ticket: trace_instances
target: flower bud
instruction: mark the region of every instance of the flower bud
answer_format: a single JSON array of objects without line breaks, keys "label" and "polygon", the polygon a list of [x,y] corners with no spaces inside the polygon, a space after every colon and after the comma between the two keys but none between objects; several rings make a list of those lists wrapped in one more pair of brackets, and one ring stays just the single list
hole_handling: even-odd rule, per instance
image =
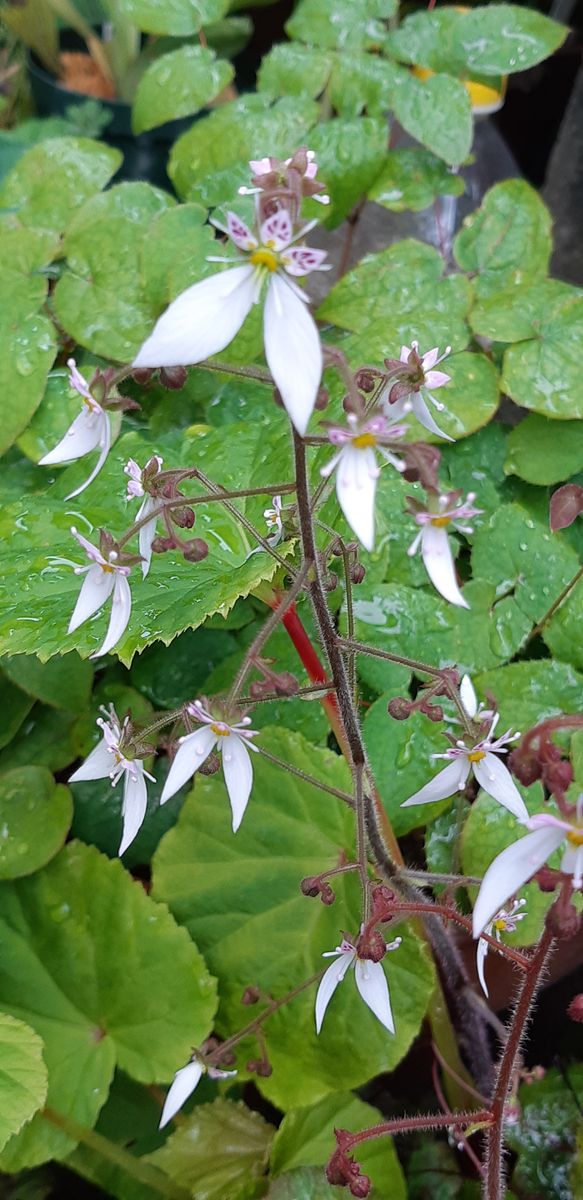
[{"label": "flower bud", "polygon": [[321,885],[320,892],[320,898],[323,904],[330,907],[335,901],[335,894],[330,884],[326,882]]},{"label": "flower bud", "polygon": [[183,366],[174,366],[172,367],[165,367],[160,370],[160,382],[163,387],[168,390],[179,390],[183,388],[187,379],[187,369]]},{"label": "flower bud", "polygon": [[366,574],[366,568],[359,562],[353,565],[350,571],[350,577],[353,584],[358,585],[363,582]]},{"label": "flower bud", "polygon": [[208,545],[202,538],[196,538],[189,541],[183,549],[183,553],[185,560],[192,563],[196,563],[205,559],[210,551]]},{"label": "flower bud", "polygon": [[349,1183],[349,1189],[353,1197],[363,1198],[368,1196],[370,1192],[371,1186],[370,1178],[364,1175],[360,1175]]},{"label": "flower bud", "polygon": [[549,927],[554,936],[562,940],[568,940],[575,936],[579,931],[581,924],[581,915],[572,903],[566,905],[561,902],[560,896],[550,910],[547,918]]},{"label": "flower bud", "polygon": [[175,548],[174,538],[162,536],[157,536],[153,539],[152,546],[153,553],[163,553],[172,549]]},{"label": "flower bud", "polygon": [[550,793],[565,792],[573,781],[574,773],[571,765],[568,760],[563,759],[558,762],[552,763],[543,767],[542,776],[542,781],[548,789]]},{"label": "flower bud", "polygon": [[530,786],[540,778],[542,774],[542,768],[535,754],[524,754],[519,747],[511,753],[508,758],[508,767],[520,782],[525,786]]},{"label": "flower bud", "polygon": [[316,898],[320,893],[320,885],[319,878],[315,876],[309,876],[302,879],[300,883],[300,889],[303,895],[312,898]]},{"label": "flower bud", "polygon": [[324,588],[327,592],[333,592],[338,586],[338,576],[336,572],[332,571],[328,573],[323,582]]},{"label": "flower bud", "polygon": [[272,1074],[273,1069],[271,1065],[267,1060],[263,1059],[255,1060],[251,1059],[246,1063],[247,1070],[263,1078],[269,1078]]},{"label": "flower bud", "polygon": [[376,384],[376,379],[373,372],[366,368],[362,368],[355,374],[355,382],[360,391],[361,391],[368,395],[374,391]]},{"label": "flower bud", "polygon": [[216,753],[212,752],[199,767],[199,774],[206,776],[212,776],[220,769],[220,761],[219,757]]},{"label": "flower bud", "polygon": [[375,962],[379,962],[385,957],[386,951],[386,941],[378,929],[365,929],[357,941],[357,949],[359,958]]},{"label": "flower bud", "polygon": [[432,705],[427,701],[423,701],[419,706],[419,711],[423,713],[428,719],[435,723],[443,721],[444,717],[444,713],[442,707],[439,705]]},{"label": "flower bud", "polygon": [[388,713],[396,720],[405,720],[410,716],[412,709],[412,703],[403,697],[393,697],[388,704]]},{"label": "flower bud", "polygon": [[315,409],[318,411],[324,411],[329,403],[329,394],[328,389],[323,386],[321,386],[318,391],[315,403]]},{"label": "flower bud", "polygon": [[551,893],[555,890],[559,882],[559,872],[547,866],[543,866],[536,874],[535,878],[541,891],[545,893]]},{"label": "flower bud", "polygon": [[567,1015],[572,1020],[579,1023],[583,1023],[583,993],[580,993],[574,997],[567,1008]]},{"label": "flower bud", "polygon": [[154,374],[154,370],[150,368],[137,368],[132,373],[133,380],[139,385],[143,386],[149,384]]},{"label": "flower bud", "polygon": [[245,990],[241,999],[241,1003],[246,1006],[251,1006],[257,1004],[261,994],[258,988],[253,986],[248,986]]},{"label": "flower bud", "polygon": [[174,524],[180,528],[191,529],[195,523],[195,514],[193,509],[187,506],[181,506],[171,510],[171,518]]}]

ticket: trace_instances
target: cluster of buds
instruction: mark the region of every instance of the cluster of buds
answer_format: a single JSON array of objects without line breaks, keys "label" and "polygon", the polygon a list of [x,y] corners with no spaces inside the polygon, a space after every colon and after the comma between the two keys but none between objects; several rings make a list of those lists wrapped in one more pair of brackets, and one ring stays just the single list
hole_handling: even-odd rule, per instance
[{"label": "cluster of buds", "polygon": [[573,781],[574,775],[572,766],[559,747],[544,737],[539,739],[528,736],[521,745],[512,752],[510,764],[516,776],[527,787],[540,779],[549,793],[562,800],[564,793]]},{"label": "cluster of buds", "polygon": [[350,1147],[354,1137],[348,1130],[335,1129],[335,1134],[337,1146],[326,1167],[326,1175],[328,1182],[332,1185],[347,1187],[353,1197],[363,1198],[369,1195],[372,1186],[370,1178],[362,1173],[360,1165],[350,1156]]},{"label": "cluster of buds", "polygon": [[180,390],[184,387],[187,377],[187,368],[181,365],[162,367],[158,372],[152,368],[135,369],[132,373],[133,380],[141,386],[147,387],[157,375],[160,385],[166,390]]},{"label": "cluster of buds", "polygon": [[259,160],[253,160],[249,163],[252,173],[252,188],[241,186],[239,193],[243,195],[256,195],[258,207],[262,220],[266,218],[282,207],[288,209],[295,221],[299,218],[303,198],[313,199],[324,205],[329,204],[329,197],[326,193],[324,184],[317,180],[318,168],[314,152],[301,146],[290,159],[282,160],[272,157],[265,157]]},{"label": "cluster of buds", "polygon": [[[162,472],[162,459],[158,456],[152,456],[143,469],[131,458],[123,469],[130,479],[127,488],[127,499],[144,498],[136,517],[136,523],[141,523],[139,530],[139,545],[143,563],[142,568],[144,577],[149,571],[152,553],[162,553],[172,550],[179,550],[188,562],[201,562],[208,554],[208,545],[202,538],[196,538],[185,540],[177,533],[177,529],[191,529],[195,523],[195,513],[192,507],[180,503],[179,483],[183,477],[183,472]],[[156,526],[160,518],[166,527],[163,535],[156,535]]]}]

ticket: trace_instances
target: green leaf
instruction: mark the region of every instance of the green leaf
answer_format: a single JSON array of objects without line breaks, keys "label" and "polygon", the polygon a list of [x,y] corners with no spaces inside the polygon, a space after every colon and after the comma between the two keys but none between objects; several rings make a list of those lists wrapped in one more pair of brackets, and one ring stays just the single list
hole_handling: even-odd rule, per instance
[{"label": "green leaf", "polygon": [[51,860],[62,847],[70,827],[73,807],[70,790],[62,785],[56,785],[50,772],[44,767],[26,766],[5,773],[0,780],[0,827],[2,831],[0,847],[0,880],[12,879],[31,874]]},{"label": "green leaf", "polygon": [[272,1182],[266,1195],[266,1200],[335,1200],[337,1193],[337,1188],[327,1182],[324,1172],[321,1168],[303,1168],[286,1173]]},{"label": "green leaf", "polygon": [[446,1142],[428,1138],[424,1138],[413,1151],[408,1162],[407,1179],[409,1190],[409,1200],[461,1200],[462,1179],[455,1154]]},{"label": "green leaf", "polygon": [[204,46],[185,45],[179,49],[155,59],[140,78],[133,103],[132,124],[135,133],[139,133],[172,120],[197,112],[217,96],[233,79],[234,69],[230,63],[216,58],[213,51]]},{"label": "green leaf", "polygon": [[182,199],[197,201],[208,207],[232,203],[236,198],[239,186],[250,184],[249,160],[260,157],[267,147],[274,157],[288,158],[295,148],[304,141],[318,117],[318,106],[306,98],[286,97],[272,105],[266,95],[249,94],[232,103],[223,105],[209,116],[197,121],[190,130],[175,142],[170,155],[168,172],[177,192]]},{"label": "green leaf", "polygon": [[[93,848],[71,842],[50,865],[29,878],[0,886],[0,939],[3,967],[0,985],[0,1002],[7,1011],[25,1019],[44,1040],[49,1077],[48,1105],[91,1128],[107,1095],[115,1063],[144,1084],[169,1079],[210,1030],[215,1003],[214,985],[201,957],[183,929],[179,929],[163,906],[156,905],[117,862],[110,862]],[[55,1157],[62,1158],[73,1149],[70,1138],[39,1117],[8,1143],[0,1158],[1,1170],[15,1171]]]},{"label": "green leaf", "polygon": [[3,720],[0,732],[0,749],[9,744],[14,736],[20,728],[33,705],[33,700],[12,683],[2,671],[0,671],[0,707],[3,714]]},{"label": "green leaf", "polygon": [[34,1031],[22,1021],[4,1013],[0,1013],[0,1085],[2,1096],[0,1111],[0,1150],[4,1147],[9,1138],[20,1130],[44,1104],[47,1092],[47,1072],[43,1057],[43,1043]]},{"label": "green leaf", "polygon": [[387,110],[392,107],[395,93],[402,76],[402,71],[394,63],[366,53],[348,53],[344,51],[335,56],[330,83],[330,101],[338,115],[351,118],[359,116],[364,110],[371,116],[386,116]]},{"label": "green leaf", "polygon": [[[0,620],[0,653],[37,653],[43,659],[75,649],[85,658],[99,648],[107,624],[105,615],[82,626],[74,635],[65,632],[79,589],[79,578],[66,566],[49,569],[48,556],[81,559],[70,531],[72,518],[61,498],[86,476],[87,462],[66,469],[46,495],[23,495],[18,504],[4,507],[0,515],[0,532],[9,539],[8,552],[2,556],[4,586],[12,600],[4,605],[4,625]],[[176,551],[157,556],[145,581],[139,570],[132,575],[133,611],[128,633],[116,651],[128,665],[136,650],[158,640],[168,644],[178,632],[199,626],[210,614],[227,615],[237,600],[255,590],[261,582],[272,578],[277,564],[263,552],[249,556],[252,540],[221,504],[197,505],[197,533],[204,535],[210,548],[206,560],[190,565]],[[129,523],[122,469],[130,456],[141,463],[159,452],[168,466],[196,465],[227,489],[249,486],[251,480],[262,479],[274,483],[289,476],[289,437],[286,419],[272,412],[269,418],[270,439],[265,438],[265,422],[229,427],[229,438],[220,430],[188,435],[167,435],[151,443],[134,433],[116,443],[101,473],[84,496],[80,527],[90,536],[93,528],[106,527],[118,536]],[[242,503],[242,511],[264,529],[262,513],[272,494]],[[22,620],[21,589],[27,591],[26,620]]]},{"label": "green leaf", "polygon": [[122,156],[119,151],[87,138],[71,138],[50,139],[33,147],[22,156],[0,189],[0,205],[16,213],[22,225],[62,234],[73,214],[91,196],[105,187],[121,164]]},{"label": "green leaf", "polygon": [[405,721],[396,721],[386,711],[391,695],[384,695],[367,710],[363,725],[363,735],[378,789],[396,835],[401,836],[435,818],[453,803],[450,799],[430,805],[418,805],[403,810],[400,805],[426,783],[430,776],[443,768],[443,764],[433,761],[430,756],[447,748],[441,726],[432,722],[423,714],[415,713]]},{"label": "green leaf", "polygon": [[[340,877],[336,904],[330,908],[305,899],[298,888],[301,877],[336,866],[344,854],[354,860],[352,813],[339,801],[274,766],[258,755],[254,756],[254,784],[248,810],[236,837],[232,836],[228,803],[222,777],[198,778],[193,793],[184,805],[177,826],[162,841],[154,859],[154,893],[167,901],[177,916],[199,940],[212,970],[219,976],[222,1005],[217,1027],[221,1035],[241,1027],[246,1018],[240,1003],[242,990],[251,982],[279,997],[322,968],[322,953],[338,944],[339,927],[350,931],[358,921],[358,886],[355,877]],[[403,929],[403,947],[387,961],[397,1035],[391,1037],[363,1006],[350,975],[330,1007],[321,1036],[316,1038],[313,1012],[315,985],[271,1016],[264,1028],[273,1075],[258,1082],[266,1097],[283,1109],[313,1103],[329,1093],[360,1084],[382,1070],[390,1070],[402,1058],[418,1030],[433,986],[431,966],[413,931]],[[351,776],[341,758],[313,747],[299,736],[281,728],[262,731],[258,743],[268,751],[333,786],[346,790]],[[257,1053],[251,1040],[240,1051],[242,1062]]]},{"label": "green leaf", "polygon": [[[343,1128],[355,1132],[379,1123],[379,1111],[350,1093],[335,1093],[309,1108],[293,1109],[285,1115],[274,1139],[270,1163],[270,1174],[276,1176],[303,1166],[325,1166],[335,1146],[334,1128]],[[405,1180],[391,1138],[382,1138],[359,1147],[358,1158],[364,1174],[368,1175],[372,1182],[371,1200],[390,1195],[391,1200],[405,1200],[406,1194]]]},{"label": "green leaf", "polygon": [[454,255],[459,266],[465,271],[476,273],[476,294],[481,299],[496,295],[504,289],[537,280],[546,275],[552,245],[550,213],[534,189],[523,180],[511,179],[495,185],[487,192],[480,208],[466,219],[454,242]]},{"label": "green leaf", "polygon": [[158,0],[120,0],[119,8],[123,16],[146,33],[179,37],[187,37],[198,32],[205,25],[218,20],[224,16],[229,6],[226,0],[167,0],[161,5]]},{"label": "green leaf", "polygon": [[580,386],[580,363],[583,350],[583,297],[576,300],[569,299],[563,307],[541,320],[536,337],[509,347],[505,353],[502,378],[504,390],[518,404],[558,419],[579,418],[583,417],[583,403]]},{"label": "green leaf", "polygon": [[2,670],[18,687],[35,699],[57,708],[76,713],[88,706],[94,672],[90,663],[84,662],[75,654],[69,654],[43,665],[36,657],[20,655],[3,659]]},{"label": "green leaf", "polygon": [[583,1085],[583,1069],[578,1062],[568,1062],[559,1069],[554,1067],[546,1070],[542,1079],[535,1079],[521,1085],[518,1096],[518,1119],[508,1131],[508,1145],[519,1157],[512,1176],[517,1195],[540,1194],[552,1200],[576,1200],[579,1194],[577,1178],[581,1175],[580,1149],[576,1152],[581,1140],[581,1121],[580,1098]]},{"label": "green leaf", "polygon": [[583,640],[581,635],[583,630],[583,586],[580,580],[567,598],[544,626],[543,637],[552,654],[563,661],[572,663],[576,668],[583,669]]},{"label": "green leaf", "polygon": [[538,336],[542,325],[549,317],[561,314],[583,294],[582,290],[555,279],[537,279],[536,282],[520,283],[477,302],[471,311],[470,322],[475,332],[494,341],[517,342]]},{"label": "green leaf", "polygon": [[289,37],[314,45],[342,50],[377,49],[381,47],[387,32],[383,22],[395,13],[396,0],[361,0],[357,6],[349,0],[301,0],[285,27]]},{"label": "green leaf", "polygon": [[311,48],[293,43],[275,44],[263,59],[258,74],[258,90],[273,100],[282,96],[307,96],[312,99],[319,96],[327,84],[332,66],[332,58],[318,49]]},{"label": "green leaf", "polygon": [[264,1176],[274,1129],[257,1113],[252,1111],[242,1102],[237,1103],[221,1098],[210,1104],[198,1105],[176,1132],[172,1134],[163,1147],[148,1156],[148,1161],[162,1170],[196,1200],[240,1200],[256,1195],[254,1184]]},{"label": "green leaf", "polygon": [[396,117],[407,132],[439,158],[452,166],[458,166],[465,161],[471,149],[473,128],[470,98],[464,84],[448,75],[437,74],[422,82],[409,74],[403,73],[394,97],[394,109]]},{"label": "green leaf", "polygon": [[352,121],[336,118],[317,126],[310,136],[310,147],[314,150],[318,162],[319,176],[325,183],[331,199],[331,206],[325,210],[326,225],[335,226],[346,217],[357,202],[364,197],[378,175],[386,156],[387,136],[386,122],[368,117],[361,117]]},{"label": "green leaf", "polygon": [[564,41],[568,31],[566,27],[531,9],[516,5],[495,3],[462,14],[453,31],[453,49],[464,61],[468,72],[476,72],[483,75],[495,75],[523,71],[542,61],[555,51]]},{"label": "green leaf", "polygon": [[194,696],[199,693],[211,671],[237,649],[235,637],[224,629],[203,629],[185,632],[168,647],[156,642],[136,658],[132,666],[131,683],[159,708],[172,709],[179,707],[184,701],[184,696]]},{"label": "green leaf", "polygon": [[87,711],[78,715],[39,704],[35,704],[16,738],[0,753],[0,772],[31,764],[48,768],[51,772],[57,772],[69,766],[84,750],[90,725]]},{"label": "green leaf", "polygon": [[583,430],[580,421],[570,421],[552,422],[542,416],[533,413],[511,430],[507,440],[508,455],[505,465],[506,474],[516,475],[530,483],[544,486],[558,483],[583,470]]},{"label": "green leaf", "polygon": [[425,150],[407,148],[389,151],[383,169],[368,194],[368,198],[385,208],[397,212],[408,210],[417,212],[429,207],[439,195],[462,195],[465,185],[463,179],[449,170],[443,162]]},{"label": "green leaf", "polygon": [[539,722],[562,713],[576,713],[580,707],[582,677],[569,664],[540,659],[511,663],[499,669],[482,673],[473,680],[477,690],[483,695],[490,690],[495,697],[500,715],[500,728],[505,729],[511,726],[524,732]]}]

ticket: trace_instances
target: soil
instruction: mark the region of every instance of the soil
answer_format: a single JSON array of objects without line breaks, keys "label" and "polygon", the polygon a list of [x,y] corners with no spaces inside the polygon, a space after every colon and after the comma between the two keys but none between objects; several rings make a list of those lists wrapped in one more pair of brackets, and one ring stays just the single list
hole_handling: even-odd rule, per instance
[{"label": "soil", "polygon": [[115,90],[111,81],[107,79],[96,62],[87,53],[72,51],[62,51],[59,55],[60,68],[59,81],[63,87],[99,99],[106,100],[115,99]]}]

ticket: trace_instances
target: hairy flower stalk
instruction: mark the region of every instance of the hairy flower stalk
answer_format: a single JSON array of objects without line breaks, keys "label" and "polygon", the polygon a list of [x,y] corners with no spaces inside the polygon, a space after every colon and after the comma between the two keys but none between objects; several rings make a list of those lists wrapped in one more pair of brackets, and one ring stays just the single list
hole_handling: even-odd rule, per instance
[{"label": "hairy flower stalk", "polygon": [[122,777],[124,781],[122,810],[123,822],[123,832],[118,854],[122,856],[135,838],[144,820],[147,806],[147,792],[145,779],[155,782],[155,778],[144,769],[143,759],[134,757],[131,745],[131,728],[128,716],[121,723],[112,704],[109,709],[102,708],[105,717],[96,719],[103,737],[80,767],[69,778],[70,783],[95,780],[109,777],[114,788]]},{"label": "hairy flower stalk", "polygon": [[420,529],[408,551],[412,557],[420,547],[424,564],[430,579],[437,591],[452,604],[466,608],[470,607],[458,585],[454,560],[448,537],[450,529],[471,535],[473,527],[466,522],[484,511],[474,507],[475,493],[468,493],[465,501],[461,501],[461,491],[430,496],[429,503],[425,509],[415,498],[409,497],[408,501],[409,509]]},{"label": "hairy flower stalk", "polygon": [[111,445],[111,429],[109,415],[92,394],[84,377],[78,369],[74,358],[70,358],[67,363],[69,370],[69,385],[81,397],[83,406],[80,414],[76,417],[59,443],[39,461],[39,465],[54,465],[75,461],[98,449],[99,458],[88,478],[78,487],[66,496],[66,500],[70,500],[84,491],[97,476],[105,462]]},{"label": "hairy flower stalk", "polygon": [[389,448],[393,442],[402,438],[407,430],[406,425],[396,425],[381,414],[372,415],[365,419],[360,419],[353,412],[347,415],[347,427],[330,425],[326,432],[331,444],[340,448],[327,465],[321,469],[322,476],[327,478],[336,470],[336,493],[343,513],[350,527],[368,551],[372,551],[374,547],[374,509],[377,481],[381,471],[377,463],[377,451],[383,459],[401,473],[405,468],[404,462],[395,456]]},{"label": "hairy flower stalk", "polygon": [[178,751],[171,766],[162,794],[160,803],[164,804],[197,772],[215,748],[221,751],[223,771],[232,811],[232,828],[235,833],[242,821],[252,787],[253,771],[249,750],[258,752],[251,740],[258,732],[247,728],[251,719],[245,716],[240,721],[230,724],[214,715],[205,708],[199,699],[186,706],[188,715],[202,723],[202,728],[181,738]]},{"label": "hairy flower stalk", "polygon": [[140,350],[133,364],[136,368],[195,364],[218,353],[231,342],[254,306],[265,296],[263,318],[265,356],[273,378],[292,422],[300,433],[304,434],[315,404],[322,371],[322,353],[317,328],[308,310],[308,299],[295,280],[314,271],[328,269],[324,262],[326,252],[297,244],[313,226],[314,222],[296,229],[288,209],[280,208],[258,224],[255,233],[232,211],[227,214],[226,233],[240,254],[236,260],[213,258],[209,260],[242,263],[193,285],[179,296],[159,319],[152,333]]}]

